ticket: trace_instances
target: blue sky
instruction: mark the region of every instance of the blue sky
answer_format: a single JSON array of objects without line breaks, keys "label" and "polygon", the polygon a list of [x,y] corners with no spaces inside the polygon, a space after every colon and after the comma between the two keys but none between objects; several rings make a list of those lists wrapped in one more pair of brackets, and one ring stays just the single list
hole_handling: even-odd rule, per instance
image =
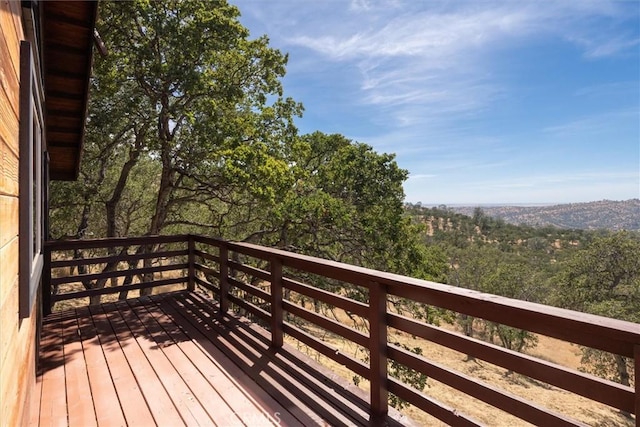
[{"label": "blue sky", "polygon": [[640,1],[542,0],[538,1],[304,0],[231,0],[242,12],[241,22],[251,31],[251,38],[267,34],[273,47],[289,54],[288,72],[284,82],[286,94],[305,105],[304,117],[296,121],[301,132],[339,133],[354,140],[372,145],[379,152],[397,153],[397,163],[411,173],[405,185],[406,201],[428,204],[510,204],[582,202],[605,199],[618,200],[640,197]]}]

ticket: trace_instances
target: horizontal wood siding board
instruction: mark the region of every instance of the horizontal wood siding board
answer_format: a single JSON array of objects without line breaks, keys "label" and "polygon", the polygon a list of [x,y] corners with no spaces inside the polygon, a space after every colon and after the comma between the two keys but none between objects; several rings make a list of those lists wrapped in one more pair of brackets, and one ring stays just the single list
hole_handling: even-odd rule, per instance
[{"label": "horizontal wood siding board", "polygon": [[188,268],[188,263],[184,263],[182,264],[178,264],[162,266],[156,266],[133,269],[119,270],[96,273],[62,277],[54,278],[51,279],[51,285],[58,285],[67,283],[88,281],[113,278],[118,277],[132,276],[170,271],[174,271],[183,270]]},{"label": "horizontal wood siding board", "polygon": [[229,260],[228,265],[230,269],[234,269],[269,282],[271,281],[271,276],[270,272],[264,270],[231,260]]},{"label": "horizontal wood siding board", "polygon": [[204,287],[209,290],[213,291],[216,295],[219,294],[220,291],[218,287],[208,282],[197,277],[193,279],[195,280],[197,284]]},{"label": "horizontal wood siding board", "polygon": [[317,314],[287,301],[283,301],[283,308],[290,313],[340,336],[363,347],[367,348],[369,343],[369,337],[356,330],[346,326],[336,321]]},{"label": "horizontal wood siding board", "polygon": [[556,364],[476,339],[446,330],[395,314],[387,314],[388,326],[397,329],[460,352],[561,388],[571,392],[625,411],[633,412],[634,389],[587,374],[572,370]]},{"label": "horizontal wood siding board", "polygon": [[388,378],[388,386],[389,392],[419,408],[436,418],[451,426],[470,427],[482,426],[483,424],[461,413],[457,410],[449,407],[425,395],[393,378]]},{"label": "horizontal wood siding board", "polygon": [[270,301],[270,294],[267,292],[257,287],[235,279],[230,277],[228,279],[229,283],[237,288],[242,290],[265,301],[266,303]]},{"label": "horizontal wood siding board", "polygon": [[156,287],[184,283],[188,282],[188,277],[179,277],[177,278],[173,278],[133,284],[124,286],[99,288],[69,293],[52,295],[51,298],[52,302],[93,296],[98,295],[103,295],[117,293],[134,290],[151,288]]},{"label": "horizontal wood siding board", "polygon": [[355,359],[338,349],[328,345],[307,333],[289,323],[283,323],[283,329],[284,333],[289,335],[304,344],[340,364],[344,366],[363,378],[368,379],[369,375],[369,367],[360,361]]},{"label": "horizontal wood siding board", "polygon": [[174,251],[169,251],[148,253],[120,255],[89,258],[79,258],[64,260],[51,261],[51,268],[72,267],[86,265],[126,261],[132,261],[145,259],[166,258],[170,258],[188,255],[188,250],[178,250]]},{"label": "horizontal wood siding board", "polygon": [[128,237],[115,238],[93,239],[72,240],[50,241],[44,243],[55,251],[97,248],[107,248],[140,245],[148,245],[172,243],[188,243],[188,235],[156,235],[154,236]]},{"label": "horizontal wood siding board", "polygon": [[331,292],[320,289],[300,282],[285,278],[283,278],[283,283],[284,287],[301,294],[342,309],[348,312],[364,317],[368,317],[368,305],[336,294]]},{"label": "horizontal wood siding board", "polygon": [[260,308],[255,305],[248,302],[235,296],[230,294],[228,298],[231,302],[246,310],[252,314],[260,318],[265,321],[270,321],[271,317],[270,313]]},{"label": "horizontal wood siding board", "polygon": [[484,383],[476,379],[454,371],[420,356],[390,344],[388,348],[388,357],[435,380],[443,383],[451,387],[535,425],[543,425],[566,426],[585,425],[578,421],[559,414],[554,413],[547,408],[540,407],[534,403]]}]

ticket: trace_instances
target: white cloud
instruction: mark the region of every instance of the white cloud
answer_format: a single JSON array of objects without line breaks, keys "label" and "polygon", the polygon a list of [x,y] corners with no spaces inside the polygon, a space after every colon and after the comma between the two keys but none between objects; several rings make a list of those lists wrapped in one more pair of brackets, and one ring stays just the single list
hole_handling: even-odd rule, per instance
[{"label": "white cloud", "polygon": [[[603,32],[592,24],[593,17],[606,16],[614,20],[625,18],[618,4],[600,1],[590,2],[440,2],[416,3],[400,2],[402,8],[383,8],[388,2],[359,0],[351,2],[351,11],[357,10],[356,15],[339,11],[339,3],[331,3],[337,10],[322,18],[294,28],[285,38],[287,44],[310,50],[332,62],[356,64],[361,74],[359,99],[368,104],[391,107],[403,106],[420,107],[424,115],[437,115],[478,111],[493,103],[508,90],[492,73],[492,56],[499,49],[514,49],[531,39],[545,37],[559,37],[582,46],[586,56],[595,58],[619,53],[637,46],[638,40],[623,37],[614,31]],[[399,112],[395,117],[398,125],[407,125],[406,112]]]}]

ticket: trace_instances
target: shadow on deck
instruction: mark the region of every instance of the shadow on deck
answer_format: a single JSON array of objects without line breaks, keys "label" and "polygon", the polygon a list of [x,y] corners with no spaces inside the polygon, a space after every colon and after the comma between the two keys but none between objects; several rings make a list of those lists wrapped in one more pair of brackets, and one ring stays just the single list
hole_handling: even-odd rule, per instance
[{"label": "shadow on deck", "polygon": [[[43,323],[38,384],[40,406],[32,412],[31,425],[136,425],[250,425],[369,425],[369,402],[366,394],[287,345],[277,352],[271,351],[269,334],[260,327],[234,315],[219,316],[216,303],[203,295],[187,291],[181,291],[96,306],[84,307],[48,316]],[[389,425],[407,425],[411,421],[396,415],[388,420]]]}]

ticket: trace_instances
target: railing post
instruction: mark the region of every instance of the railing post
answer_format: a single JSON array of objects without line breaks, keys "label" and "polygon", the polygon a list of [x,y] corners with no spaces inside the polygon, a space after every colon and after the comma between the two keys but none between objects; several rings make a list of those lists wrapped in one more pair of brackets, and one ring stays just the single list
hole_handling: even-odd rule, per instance
[{"label": "railing post", "polygon": [[271,299],[270,303],[271,309],[271,323],[272,347],[275,349],[281,348],[283,344],[283,306],[282,265],[282,261],[278,258],[274,257],[270,259],[271,271]]},{"label": "railing post", "polygon": [[228,312],[229,304],[228,296],[229,294],[228,267],[228,249],[225,243],[221,242],[219,249],[219,273],[220,275],[219,280],[220,292],[219,296],[220,314],[224,315]]},{"label": "railing post", "polygon": [[189,291],[195,291],[195,239],[193,235],[189,235],[188,238],[188,285],[187,287]]},{"label": "railing post", "polygon": [[371,406],[370,425],[375,426],[385,425],[385,421],[388,413],[387,354],[387,324],[386,320],[387,300],[386,286],[376,282],[370,282],[369,291],[369,315],[370,337],[369,343],[370,361],[370,402]]},{"label": "railing post", "polygon": [[636,344],[634,347],[634,364],[635,402],[635,423],[636,427],[640,427],[640,344]]},{"label": "railing post", "polygon": [[52,291],[51,284],[51,247],[45,243],[43,250],[43,258],[42,287],[42,306],[43,315],[46,316],[52,313],[51,298]]}]

